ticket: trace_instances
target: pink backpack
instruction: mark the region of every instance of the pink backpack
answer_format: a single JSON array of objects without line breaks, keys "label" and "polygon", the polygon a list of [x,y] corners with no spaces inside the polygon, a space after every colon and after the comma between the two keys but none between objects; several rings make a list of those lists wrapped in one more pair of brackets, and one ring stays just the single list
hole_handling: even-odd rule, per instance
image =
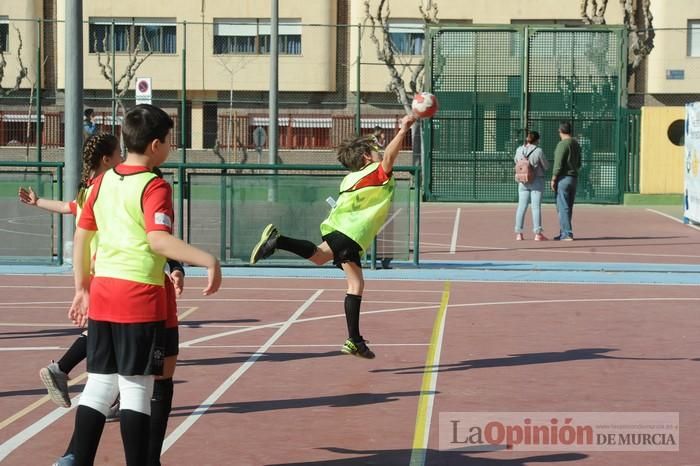
[{"label": "pink backpack", "polygon": [[535,180],[535,175],[533,166],[529,163],[529,156],[538,148],[536,147],[521,159],[516,162],[515,169],[515,181],[520,182],[525,184],[530,183]]}]

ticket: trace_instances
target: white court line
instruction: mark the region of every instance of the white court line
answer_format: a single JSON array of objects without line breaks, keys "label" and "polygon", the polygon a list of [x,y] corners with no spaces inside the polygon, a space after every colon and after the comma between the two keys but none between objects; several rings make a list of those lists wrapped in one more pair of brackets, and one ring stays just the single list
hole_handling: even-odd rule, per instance
[{"label": "white court line", "polygon": [[379,236],[388,224],[392,222],[397,215],[403,210],[403,208],[399,208],[381,227],[375,236]]},{"label": "white court line", "polygon": [[[191,346],[199,343],[240,333],[245,333],[256,330],[277,327],[285,322],[276,322],[274,323],[264,324],[243,328],[206,336],[184,342],[179,345],[180,348]],[[432,306],[421,306],[379,310],[373,311],[363,311],[362,314],[365,315],[378,313],[399,312],[413,310],[428,310],[437,308],[439,305],[437,304]],[[345,313],[341,314],[338,314],[314,317],[296,320],[295,324],[341,317],[345,317]]]},{"label": "white court line", "polygon": [[450,253],[453,254],[456,252],[456,248],[459,229],[460,218],[461,214],[461,208],[458,208],[456,212],[453,228],[451,243],[450,249]]},{"label": "white court line", "polygon": [[166,437],[161,451],[161,455],[167,451],[227,390],[268,350],[270,346],[284,334],[291,326],[313,303],[323,292],[322,288],[315,293],[290,316],[287,320],[254,354],[249,357],[247,361],[237,368],[235,372],[225,381],[168,436]]},{"label": "white court line", "polygon": [[3,351],[35,351],[54,350],[58,350],[62,348],[59,346],[46,346],[44,347],[0,347],[0,352]]},{"label": "white court line", "polygon": [[34,302],[0,302],[0,305],[10,306],[11,305],[15,306],[24,305],[35,305],[56,304],[70,304],[73,302],[69,301],[60,301],[40,302],[36,302],[32,301]]},{"label": "white court line", "polygon": [[[298,287],[292,288],[281,288],[277,287],[273,288],[265,287],[220,287],[218,291],[227,290],[254,291],[259,290],[264,290],[268,292],[279,291],[316,291],[318,288],[302,288]],[[365,294],[372,293],[405,293],[406,289],[399,289],[395,288],[389,289],[381,289],[373,288],[370,290],[365,290]],[[36,285],[0,285],[0,288],[26,288],[37,289]],[[42,286],[41,289],[69,289],[73,290],[74,286]],[[443,293],[439,290],[416,290],[410,289],[411,293]],[[338,288],[324,288],[325,291],[347,291],[346,287]],[[242,277],[224,277],[224,280],[240,280]],[[255,280],[275,277],[251,277],[245,279],[251,279]],[[295,277],[288,280],[303,279],[307,279],[303,277]],[[204,279],[206,277],[190,277],[190,279],[196,278],[200,278]],[[343,280],[343,278],[331,278],[337,280]],[[315,279],[321,278],[319,277],[312,277]]]},{"label": "white court line", "polygon": [[[73,328],[74,326],[72,323],[68,322],[62,324],[58,323],[27,323],[5,322],[0,322],[0,327],[39,327],[43,328],[48,327]],[[75,329],[78,330],[77,326]]]},{"label": "white court line", "polygon": [[25,236],[29,235],[30,236],[45,237],[49,237],[52,235],[48,234],[44,234],[32,233],[24,231],[16,231],[0,228],[0,231],[3,232]]},{"label": "white court line", "polygon": [[[525,251],[538,253],[541,252],[549,252],[567,254],[602,255],[621,256],[660,257],[696,258],[700,258],[700,255],[680,254],[639,253],[618,252],[610,251],[576,251],[565,247],[559,248],[550,248],[542,247],[538,248],[500,247],[484,246],[462,245],[458,245],[459,248],[468,249],[477,249],[491,251]],[[428,246],[447,247],[447,243],[436,243],[420,241],[421,246]],[[443,251],[422,251],[422,254],[431,255],[441,255],[452,254],[451,252]]]},{"label": "white court line", "polygon": [[[302,299],[277,299],[277,300],[261,298],[217,298],[213,299],[201,298],[182,298],[178,301],[185,302],[275,302],[292,303],[305,301]],[[372,300],[367,300],[363,299],[361,303],[365,305],[370,304],[433,304],[432,302],[410,301],[394,301]],[[341,300],[318,300],[319,303],[324,303],[333,304],[344,303],[344,300],[340,299]]]},{"label": "white court line", "polygon": [[[0,445],[0,463],[11,453],[40,432],[64,415],[71,411],[73,408],[64,408],[60,407],[55,409],[37,421],[15,435]],[[71,404],[73,407],[77,405],[80,395],[78,395],[71,399]]]},{"label": "white court line", "polygon": [[[269,348],[302,348],[313,347],[324,348],[326,347],[337,348],[341,346],[335,343],[332,344],[291,344],[273,345]],[[224,349],[247,348],[258,348],[260,345],[200,345],[196,346],[191,346],[186,348],[202,349],[200,348],[209,349]],[[372,342],[372,347],[400,347],[423,346],[429,346],[429,343],[376,343]]]},{"label": "white court line", "polygon": [[673,216],[657,210],[648,208],[644,210],[657,214],[670,219],[674,221],[688,226],[694,229],[699,230],[700,230],[700,227],[697,226],[690,223],[686,224],[680,219],[677,218]]}]

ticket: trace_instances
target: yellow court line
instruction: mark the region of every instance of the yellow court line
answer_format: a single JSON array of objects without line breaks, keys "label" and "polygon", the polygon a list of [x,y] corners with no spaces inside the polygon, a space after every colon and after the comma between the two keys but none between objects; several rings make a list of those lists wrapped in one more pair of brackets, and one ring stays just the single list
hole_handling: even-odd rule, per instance
[{"label": "yellow court line", "polygon": [[427,353],[418,405],[410,462],[410,466],[425,466],[427,449],[437,377],[437,368],[439,363],[450,291],[451,285],[449,281],[445,283],[440,306],[435,319],[429,347]]},{"label": "yellow court line", "polygon": [[183,320],[193,313],[194,312],[200,308],[196,307],[192,307],[185,311],[184,311],[178,315],[178,320]]},{"label": "yellow court line", "polygon": [[[15,421],[23,417],[44,404],[51,399],[48,394],[8,418],[1,422],[0,423],[0,430],[1,430]],[[87,372],[84,372],[69,381],[68,385],[71,386],[77,384],[87,377]]]}]

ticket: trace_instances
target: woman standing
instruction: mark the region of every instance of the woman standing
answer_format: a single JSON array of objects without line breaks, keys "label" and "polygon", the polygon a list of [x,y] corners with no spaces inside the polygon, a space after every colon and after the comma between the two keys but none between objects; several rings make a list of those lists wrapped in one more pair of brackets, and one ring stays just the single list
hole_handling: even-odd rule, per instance
[{"label": "woman standing", "polygon": [[519,200],[515,218],[515,226],[516,240],[524,240],[523,229],[524,219],[528,204],[532,203],[532,214],[534,237],[534,241],[542,241],[547,239],[542,232],[543,231],[541,217],[541,204],[545,181],[545,171],[549,168],[541,148],[537,145],[539,141],[539,133],[535,131],[529,131],[526,139],[526,143],[518,148],[514,159],[516,163],[521,160],[526,158],[533,168],[534,174],[534,179],[528,183],[519,182],[518,190]]}]

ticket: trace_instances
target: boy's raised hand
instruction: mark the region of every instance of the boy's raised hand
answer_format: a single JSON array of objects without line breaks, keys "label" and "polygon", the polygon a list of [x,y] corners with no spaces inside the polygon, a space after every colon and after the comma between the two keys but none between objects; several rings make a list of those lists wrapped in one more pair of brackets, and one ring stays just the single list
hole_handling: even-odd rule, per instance
[{"label": "boy's raised hand", "polygon": [[411,128],[412,125],[417,121],[417,117],[415,115],[411,114],[406,114],[402,119],[400,124],[400,128],[405,131],[406,131]]},{"label": "boy's raised hand", "polygon": [[20,187],[18,193],[20,201],[25,204],[33,206],[37,204],[38,197],[31,187],[26,188]]}]

